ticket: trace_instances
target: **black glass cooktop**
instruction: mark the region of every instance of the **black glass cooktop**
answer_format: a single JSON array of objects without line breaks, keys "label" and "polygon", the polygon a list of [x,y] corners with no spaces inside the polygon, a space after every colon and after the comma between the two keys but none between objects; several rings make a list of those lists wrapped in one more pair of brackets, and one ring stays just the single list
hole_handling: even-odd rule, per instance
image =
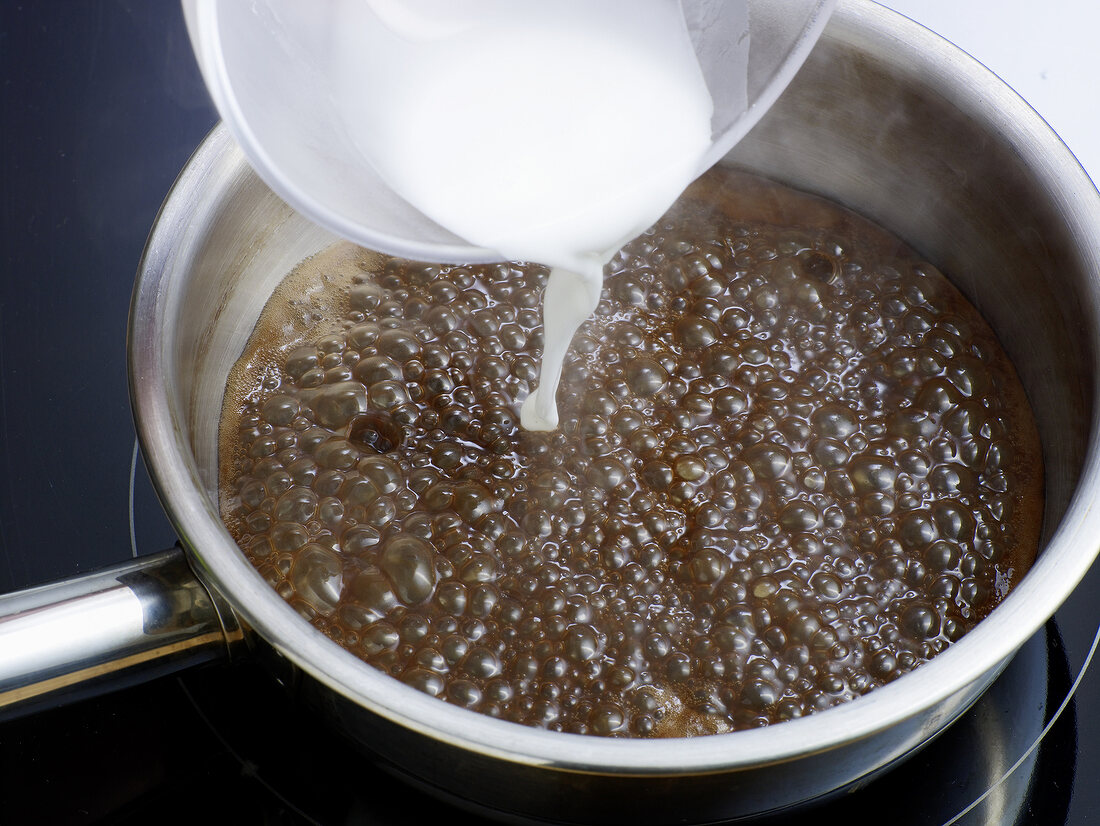
[{"label": "black glass cooktop", "polygon": [[[217,119],[193,62],[178,4],[90,0],[82,3],[0,4],[3,275],[0,290],[0,593],[80,573],[170,546],[175,540],[137,457],[126,389],[125,332],[131,285],[146,235],[177,172]],[[0,723],[0,822],[7,824],[371,824],[483,822],[485,815],[430,798],[364,762],[255,665],[244,662],[210,667]],[[1095,637],[1100,568],[1094,567],[1085,582],[970,712],[923,752],[878,779],[818,807],[769,818],[767,824],[802,823],[812,814],[868,823],[1090,824],[1100,817],[1100,681],[1096,667],[1081,674]]]}]

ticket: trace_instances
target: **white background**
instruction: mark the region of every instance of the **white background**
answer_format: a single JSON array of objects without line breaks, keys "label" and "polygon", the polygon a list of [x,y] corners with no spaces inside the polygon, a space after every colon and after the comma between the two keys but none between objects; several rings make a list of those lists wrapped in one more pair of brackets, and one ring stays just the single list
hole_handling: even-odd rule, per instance
[{"label": "white background", "polygon": [[879,0],[884,5],[906,15],[949,40],[987,66],[1017,92],[1053,127],[1095,181],[1100,181],[1100,0]]}]

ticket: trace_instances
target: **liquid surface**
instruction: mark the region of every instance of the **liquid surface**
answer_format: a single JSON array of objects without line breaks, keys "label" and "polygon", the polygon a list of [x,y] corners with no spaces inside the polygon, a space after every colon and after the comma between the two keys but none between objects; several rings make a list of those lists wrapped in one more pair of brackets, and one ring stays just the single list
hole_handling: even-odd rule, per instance
[{"label": "liquid surface", "polygon": [[937,271],[871,224],[824,202],[724,170],[713,170],[661,222],[614,256],[596,315],[583,325],[565,362],[559,431],[536,434],[519,429],[516,409],[535,381],[542,334],[538,305],[549,272],[535,265],[447,267],[409,263],[340,245],[303,264],[272,299],[231,379],[222,425],[223,514],[230,531],[260,572],[306,619],[370,664],[425,692],[493,716],[557,730],[615,736],[680,736],[722,732],[790,719],[851,700],[918,667],[973,627],[1027,569],[1035,553],[1042,507],[1041,457],[1031,412],[1010,364],[980,316]]},{"label": "liquid surface", "polygon": [[537,389],[522,411],[522,424],[530,430],[553,430],[559,422],[554,400],[564,356],[575,331],[595,310],[606,264],[616,251],[661,216],[695,176],[710,145],[713,105],[678,3],[672,0],[560,0],[551,4],[529,0],[476,0],[458,5],[430,0],[343,3],[339,22],[341,74],[350,87],[340,91],[341,107],[363,154],[394,190],[427,216],[473,244],[499,251],[503,259],[540,262],[553,268],[544,303],[546,346]]}]

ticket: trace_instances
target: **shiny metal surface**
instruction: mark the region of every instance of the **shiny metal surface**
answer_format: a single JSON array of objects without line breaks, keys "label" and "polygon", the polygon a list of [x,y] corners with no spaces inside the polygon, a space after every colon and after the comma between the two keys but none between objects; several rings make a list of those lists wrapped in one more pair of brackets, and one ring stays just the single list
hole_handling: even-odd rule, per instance
[{"label": "shiny metal surface", "polygon": [[1034,112],[991,74],[935,35],[871,2],[842,1],[816,49],[787,93],[727,160],[837,201],[880,221],[941,267],[986,315],[1017,365],[1041,426],[1048,489],[1042,554],[1031,572],[1001,606],[960,642],[919,670],[848,705],[765,729],[686,740],[629,742],[527,729],[447,705],[374,671],[305,623],[272,591],[235,547],[216,513],[217,425],[225,378],[275,283],[298,262],[333,239],[294,214],[253,175],[227,133],[216,129],[189,163],[162,210],[139,273],[131,319],[131,388],[141,440],[155,483],[200,576],[228,601],[273,652],[304,672],[303,691],[343,729],[422,784],[511,814],[581,822],[613,818],[638,822],[707,821],[778,809],[828,793],[892,764],[942,729],[976,698],[1022,643],[1050,616],[1088,569],[1100,543],[1100,517],[1091,505],[1097,489],[1095,362],[1100,351],[1100,196],[1065,147]]},{"label": "shiny metal surface", "polygon": [[[41,703],[58,703],[69,692],[87,693],[97,685],[112,689],[129,680],[138,680],[228,656],[230,644],[241,636],[232,613],[219,609],[205,588],[195,579],[181,550],[172,549],[82,577],[0,597],[0,715],[8,717],[34,710]],[[229,627],[223,630],[222,613]]]}]

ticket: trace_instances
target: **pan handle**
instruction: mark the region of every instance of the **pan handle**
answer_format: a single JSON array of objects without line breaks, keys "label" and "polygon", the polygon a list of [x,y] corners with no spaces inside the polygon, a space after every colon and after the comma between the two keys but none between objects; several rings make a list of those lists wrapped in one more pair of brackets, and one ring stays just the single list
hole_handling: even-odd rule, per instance
[{"label": "pan handle", "polygon": [[196,577],[179,547],[90,574],[0,597],[0,719],[15,717],[48,706],[120,688],[204,662],[227,659],[242,639],[242,630],[231,610],[219,604]]}]

